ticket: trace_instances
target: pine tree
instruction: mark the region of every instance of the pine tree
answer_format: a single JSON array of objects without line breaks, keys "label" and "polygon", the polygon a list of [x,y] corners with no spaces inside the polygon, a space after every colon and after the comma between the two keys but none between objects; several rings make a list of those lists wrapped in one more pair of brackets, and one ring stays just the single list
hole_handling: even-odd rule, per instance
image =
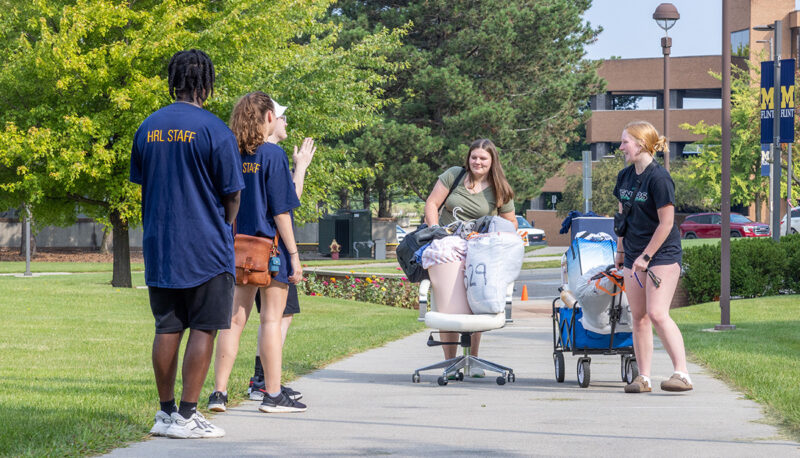
[{"label": "pine tree", "polygon": [[585,108],[590,96],[602,90],[603,83],[596,74],[597,63],[584,59],[584,47],[593,41],[599,31],[583,21],[582,15],[590,5],[590,0],[468,1],[464,0],[372,1],[345,0],[336,4],[331,17],[344,28],[340,37],[343,43],[386,28],[407,30],[402,47],[387,57],[393,61],[407,64],[384,88],[389,103],[383,111],[383,120],[348,140],[364,165],[376,167],[373,187],[395,187],[424,199],[434,184],[436,176],[449,166],[463,164],[468,144],[476,138],[491,138],[501,150],[501,158],[518,200],[536,195],[543,182],[561,166],[566,145],[576,138],[576,129],[589,114]]}]

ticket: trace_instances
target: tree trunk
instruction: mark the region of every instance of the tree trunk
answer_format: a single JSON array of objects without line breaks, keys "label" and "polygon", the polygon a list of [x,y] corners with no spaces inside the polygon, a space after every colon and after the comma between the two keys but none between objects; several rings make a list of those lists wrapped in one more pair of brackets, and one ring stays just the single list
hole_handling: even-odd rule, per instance
[{"label": "tree trunk", "polygon": [[106,254],[110,252],[112,248],[113,242],[113,236],[112,229],[108,227],[104,227],[102,240],[99,249],[101,253]]},{"label": "tree trunk", "polygon": [[381,179],[377,179],[375,185],[378,192],[378,196],[379,206],[378,217],[387,218],[391,217],[391,202],[388,191],[388,186],[386,182]]},{"label": "tree trunk", "polygon": [[30,248],[31,258],[33,258],[36,254],[36,239],[31,230],[31,234],[26,234],[26,229],[27,227],[26,222],[28,217],[23,214],[24,210],[20,213],[21,231],[21,239],[20,250],[19,252],[20,256],[26,256],[26,241],[29,237],[30,241],[31,250]]},{"label": "tree trunk", "polygon": [[349,210],[350,206],[349,201],[349,194],[347,188],[343,188],[339,191],[340,209],[347,210]]},{"label": "tree trunk", "polygon": [[755,198],[755,221],[761,221],[761,208],[762,206],[761,195],[760,193],[756,193]]},{"label": "tree trunk", "polygon": [[110,218],[113,228],[113,268],[112,287],[132,288],[130,260],[130,252],[128,228],[128,222],[122,219],[117,210],[111,212]]},{"label": "tree trunk", "polygon": [[370,195],[371,189],[369,184],[366,180],[362,180],[362,190],[363,194],[362,199],[363,209],[371,209],[371,200]]}]

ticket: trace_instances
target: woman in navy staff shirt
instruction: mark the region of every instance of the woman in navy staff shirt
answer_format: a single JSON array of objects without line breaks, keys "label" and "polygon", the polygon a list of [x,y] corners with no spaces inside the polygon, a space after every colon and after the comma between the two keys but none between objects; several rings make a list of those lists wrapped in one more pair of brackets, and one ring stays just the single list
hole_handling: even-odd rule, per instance
[{"label": "woman in navy staff shirt", "polygon": [[279,412],[298,412],[306,410],[306,405],[293,400],[280,386],[282,358],[281,318],[287,302],[288,284],[302,280],[302,269],[293,232],[293,210],[300,205],[292,178],[286,153],[276,144],[266,142],[279,121],[276,115],[274,103],[268,95],[260,91],[245,94],[236,104],[231,115],[230,126],[236,137],[242,157],[242,169],[245,186],[241,196],[240,210],[236,222],[237,233],[272,238],[279,233],[280,270],[268,286],[259,288],[251,285],[237,285],[234,294],[233,312],[230,330],[221,333],[217,347],[217,370],[226,372],[223,377],[217,377],[217,383],[210,404],[219,396],[222,406],[227,395],[227,383],[238,349],[240,336],[254,302],[256,292],[260,293],[261,305],[260,352],[265,368],[266,392],[259,410],[270,413]]},{"label": "woman in navy staff shirt", "polygon": [[655,328],[674,365],[674,375],[661,383],[661,389],[667,391],[687,391],[693,389],[688,373],[684,344],[680,330],[669,315],[669,307],[679,279],[682,253],[679,231],[674,223],[674,209],[675,197],[674,184],[668,172],[654,160],[655,152],[661,151],[668,155],[668,141],[647,121],[636,121],[628,124],[622,132],[620,149],[629,165],[618,174],[614,194],[620,202],[619,211],[630,204],[625,235],[619,235],[616,264],[624,266],[625,289],[633,319],[633,331],[634,349],[640,373],[624,390],[628,393],[652,392],[650,376],[653,348],[652,324]]}]

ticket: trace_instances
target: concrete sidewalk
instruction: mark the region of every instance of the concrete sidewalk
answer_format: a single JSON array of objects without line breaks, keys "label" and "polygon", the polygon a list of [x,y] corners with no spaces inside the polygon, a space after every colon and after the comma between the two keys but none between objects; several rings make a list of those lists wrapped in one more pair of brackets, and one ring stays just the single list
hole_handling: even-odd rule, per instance
[{"label": "concrete sidewalk", "polygon": [[265,414],[258,411],[258,402],[247,402],[211,419],[228,433],[223,439],[179,440],[156,438],[112,452],[114,457],[301,455],[375,455],[614,456],[800,456],[800,444],[782,439],[777,429],[766,422],[759,405],[748,400],[696,365],[689,365],[696,390],[681,394],[662,393],[657,386],[671,374],[671,365],[665,352],[658,346],[654,360],[654,393],[637,395],[625,394],[620,377],[620,358],[613,356],[593,356],[591,367],[591,386],[582,390],[576,382],[576,356],[566,355],[566,382],[556,383],[552,359],[552,325],[547,304],[530,302],[515,305],[515,322],[500,330],[484,334],[480,355],[515,369],[516,383],[497,386],[494,376],[437,386],[437,371],[423,373],[420,384],[410,382],[414,370],[442,358],[441,349],[426,347],[427,331],[345,359],[293,382],[291,386],[303,393],[308,412],[289,414]]}]

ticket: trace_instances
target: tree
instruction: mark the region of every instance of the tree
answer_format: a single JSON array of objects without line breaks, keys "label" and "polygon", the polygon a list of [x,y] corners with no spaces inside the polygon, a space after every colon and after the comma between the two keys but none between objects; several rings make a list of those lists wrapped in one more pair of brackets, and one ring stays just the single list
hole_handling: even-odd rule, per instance
[{"label": "tree", "polygon": [[[756,219],[761,220],[761,202],[767,197],[769,177],[762,177],[760,171],[761,158],[759,81],[760,69],[747,61],[749,68],[744,70],[736,65],[732,65],[731,93],[731,204],[736,205],[749,205],[756,202]],[[719,208],[721,197],[721,126],[701,122],[695,125],[684,124],[680,126],[704,137],[699,143],[703,145],[703,152],[690,160],[692,172],[686,177],[699,189],[703,189],[711,199],[715,208]],[[798,177],[799,164],[793,163],[794,184],[800,184]],[[783,154],[781,167],[787,170],[786,154]],[[781,186],[785,197],[786,188],[785,180],[782,180]],[[722,75],[711,72],[712,76],[720,80]]]},{"label": "tree", "polygon": [[410,27],[401,48],[389,56],[392,61],[409,64],[385,88],[388,104],[383,112],[383,121],[367,128],[351,143],[363,165],[383,165],[372,185],[376,188],[396,186],[423,199],[427,196],[438,174],[449,166],[462,164],[469,143],[476,138],[490,137],[501,149],[501,159],[519,201],[536,194],[545,180],[561,166],[566,145],[577,138],[575,128],[590,115],[584,108],[589,96],[602,90],[603,83],[596,73],[597,63],[584,59],[584,46],[593,41],[599,31],[583,21],[582,14],[590,5],[590,0],[530,0],[473,2],[465,0],[383,1],[342,0],[332,11],[332,20],[343,25],[342,42],[390,28]]},{"label": "tree", "polygon": [[[619,171],[625,167],[624,158],[618,150],[612,158],[607,158],[595,163],[592,170],[592,210],[597,214],[610,216],[618,211],[618,202],[613,193]],[[584,207],[583,186],[583,175],[573,175],[568,177],[562,197],[556,206],[557,214],[562,217],[566,216],[572,210],[582,211]]]},{"label": "tree", "polygon": [[[270,2],[266,1],[164,1],[76,0],[19,2],[0,0],[0,108],[6,124],[0,132],[0,205],[6,208],[28,204],[38,225],[68,225],[80,212],[113,227],[114,271],[112,286],[131,286],[127,228],[141,223],[140,188],[128,182],[129,158],[133,134],[146,115],[169,103],[165,68],[173,52],[194,47],[206,50],[216,65],[217,83],[207,108],[227,120],[234,101],[243,93],[262,88],[291,109],[291,144],[306,135],[329,141],[368,124],[383,105],[381,86],[397,66],[382,57],[398,43],[399,31],[366,34],[346,49],[335,47],[340,30],[333,24],[321,21],[332,0]],[[344,150],[322,147],[306,182],[303,202],[317,202],[330,191],[349,185],[369,172],[352,166]],[[298,214],[301,222],[318,209],[306,205]]]}]

